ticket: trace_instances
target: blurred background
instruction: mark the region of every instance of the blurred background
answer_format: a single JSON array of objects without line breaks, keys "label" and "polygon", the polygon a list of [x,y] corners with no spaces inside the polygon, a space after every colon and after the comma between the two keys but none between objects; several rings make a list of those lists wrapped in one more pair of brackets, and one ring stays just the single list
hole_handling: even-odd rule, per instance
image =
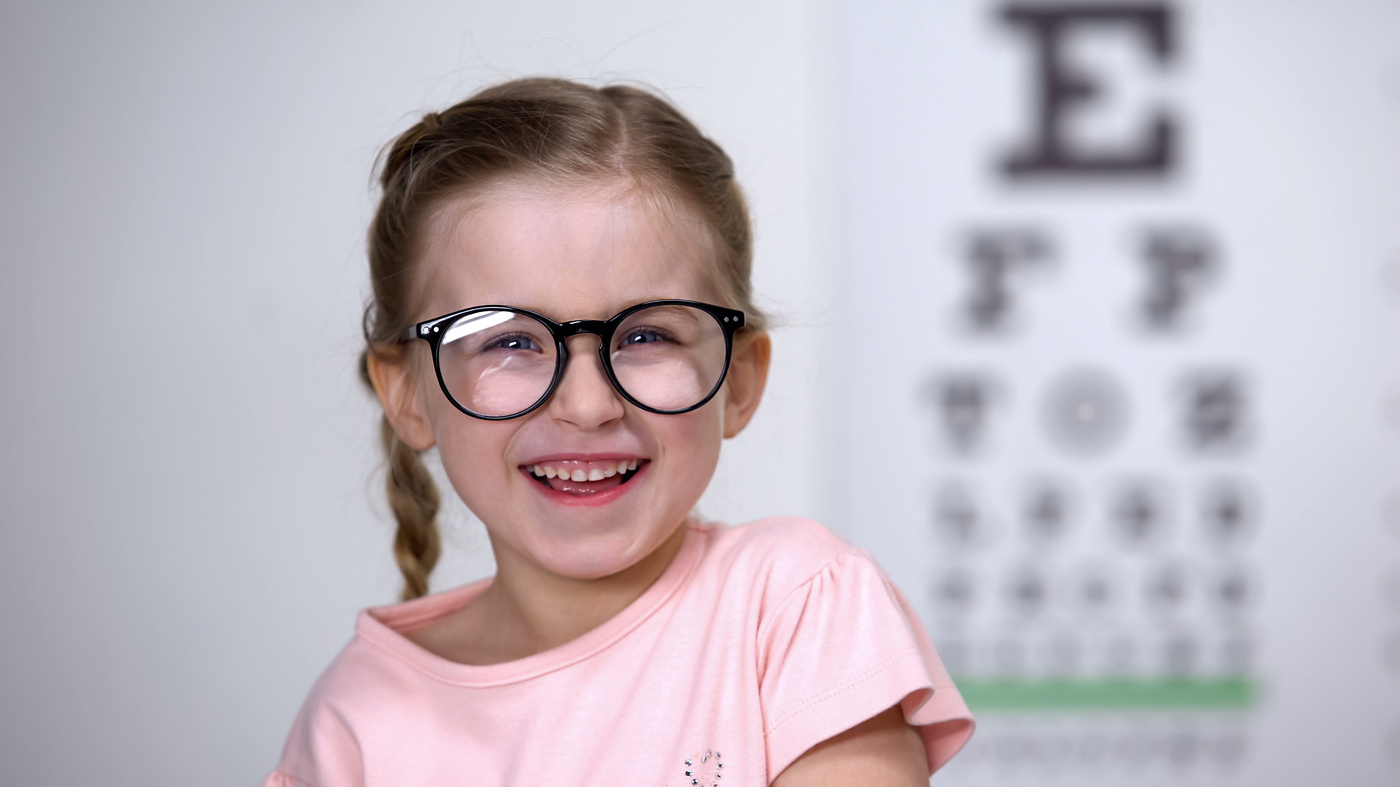
[{"label": "blurred background", "polygon": [[[772,384],[755,424],[729,445],[701,511],[734,523],[776,513],[814,516],[873,552],[920,611],[979,720],[979,732],[938,781],[979,785],[1400,785],[1400,109],[1400,6],[1388,0],[813,2],[530,3],[4,3],[0,24],[0,784],[256,784],[271,767],[309,685],[350,635],[357,609],[394,600],[398,584],[374,438],[377,409],[354,377],[365,282],[362,236],[376,197],[370,173],[378,149],[418,117],[498,80],[538,73],[659,87],[731,153],[752,201],[757,237],[756,290],[779,324]],[[482,530],[457,503],[444,516],[449,552],[433,583],[440,590],[492,572]]]}]

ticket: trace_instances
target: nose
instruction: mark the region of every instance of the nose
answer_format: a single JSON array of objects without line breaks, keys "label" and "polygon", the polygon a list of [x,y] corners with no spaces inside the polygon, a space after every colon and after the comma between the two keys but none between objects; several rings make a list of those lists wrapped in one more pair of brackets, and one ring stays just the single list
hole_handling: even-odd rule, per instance
[{"label": "nose", "polygon": [[562,379],[547,405],[548,412],[554,417],[586,430],[594,430],[620,419],[625,413],[624,401],[608,379],[597,352],[598,336],[580,335],[568,338],[569,355]]}]

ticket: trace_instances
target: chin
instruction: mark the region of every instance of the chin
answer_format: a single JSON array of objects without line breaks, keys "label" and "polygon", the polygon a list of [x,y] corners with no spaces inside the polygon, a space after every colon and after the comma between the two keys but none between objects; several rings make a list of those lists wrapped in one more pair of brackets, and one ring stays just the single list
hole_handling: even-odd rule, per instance
[{"label": "chin", "polygon": [[559,576],[580,580],[600,579],[622,573],[636,565],[660,548],[675,531],[672,529],[648,539],[641,539],[632,534],[610,533],[577,536],[563,539],[552,539],[549,549],[535,552],[535,559],[547,570]]}]

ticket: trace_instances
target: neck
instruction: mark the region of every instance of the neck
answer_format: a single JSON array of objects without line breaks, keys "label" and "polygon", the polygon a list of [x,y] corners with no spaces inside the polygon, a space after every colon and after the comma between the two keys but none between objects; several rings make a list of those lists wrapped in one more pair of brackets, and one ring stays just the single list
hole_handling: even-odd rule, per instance
[{"label": "neck", "polygon": [[513,658],[521,658],[566,644],[611,619],[639,598],[668,568],[683,544],[686,528],[683,524],[659,547],[636,564],[616,574],[594,579],[573,579],[552,574],[533,564],[517,560],[497,549],[497,575],[490,588],[479,600],[492,621],[493,636]]}]

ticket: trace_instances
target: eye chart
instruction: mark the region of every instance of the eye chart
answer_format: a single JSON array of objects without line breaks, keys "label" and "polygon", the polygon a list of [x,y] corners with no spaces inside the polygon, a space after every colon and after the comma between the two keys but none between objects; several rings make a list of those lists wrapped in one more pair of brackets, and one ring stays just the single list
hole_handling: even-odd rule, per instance
[{"label": "eye chart", "polygon": [[1400,785],[1400,5],[1381,2],[964,2],[851,4],[846,11],[848,277],[842,282],[839,527],[874,552],[919,609],[980,723],[976,737],[939,780],[964,785]]}]

